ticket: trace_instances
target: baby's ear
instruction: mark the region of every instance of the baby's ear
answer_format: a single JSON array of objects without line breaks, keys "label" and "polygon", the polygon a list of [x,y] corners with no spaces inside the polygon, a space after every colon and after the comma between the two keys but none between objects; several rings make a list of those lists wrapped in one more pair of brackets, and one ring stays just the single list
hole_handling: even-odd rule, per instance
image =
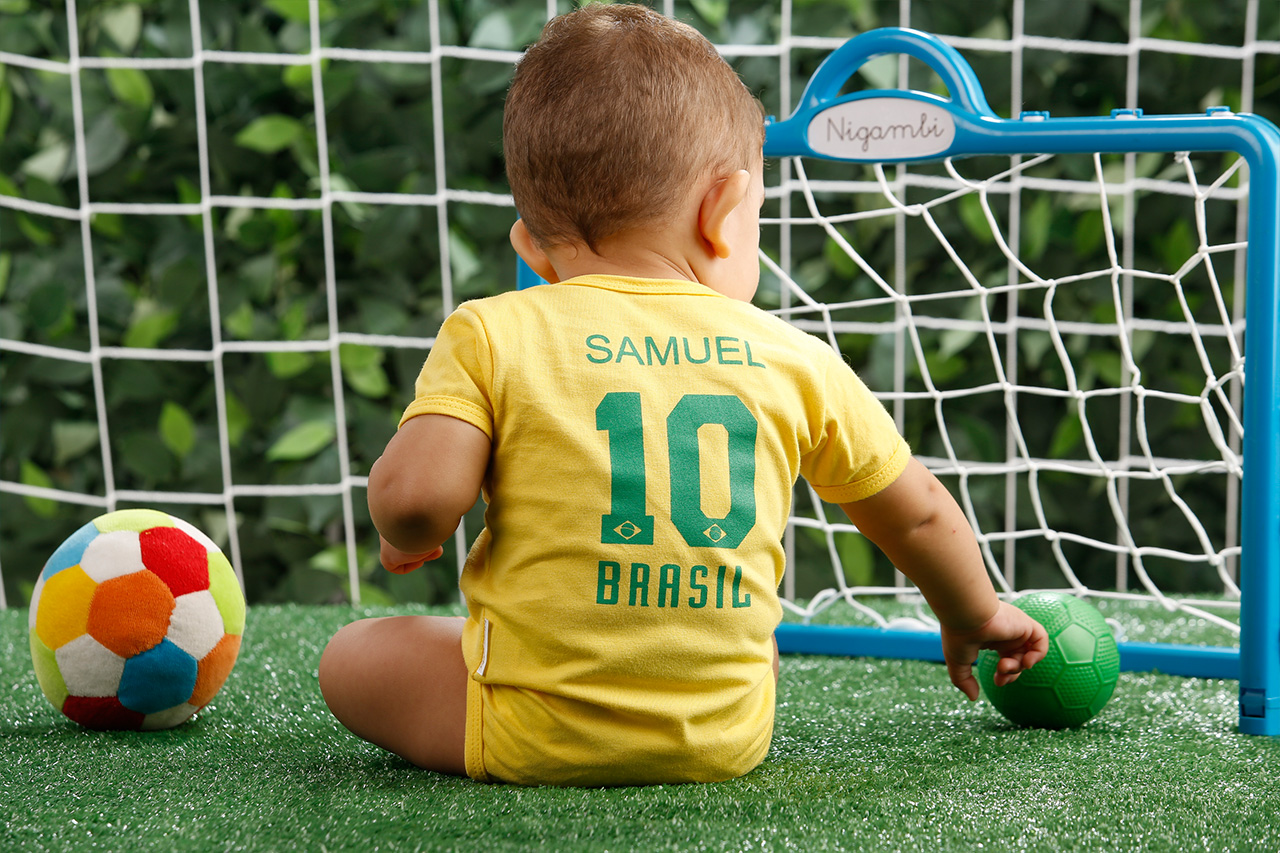
[{"label": "baby's ear", "polygon": [[550,283],[558,283],[560,279],[547,255],[538,247],[529,233],[522,219],[517,219],[510,231],[509,238],[512,245],[519,257],[537,274],[546,281]]},{"label": "baby's ear", "polygon": [[738,170],[715,182],[703,197],[699,212],[699,233],[713,255],[721,259],[728,258],[732,251],[726,227],[729,218],[733,211],[746,200],[750,186],[751,176],[747,170]]}]

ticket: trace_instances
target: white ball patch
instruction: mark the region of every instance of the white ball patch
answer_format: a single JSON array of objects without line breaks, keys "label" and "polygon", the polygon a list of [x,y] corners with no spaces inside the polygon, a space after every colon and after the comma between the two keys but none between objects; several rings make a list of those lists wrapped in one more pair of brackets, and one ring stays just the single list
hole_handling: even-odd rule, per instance
[{"label": "white ball patch", "polygon": [[102,697],[113,696],[117,691],[124,666],[124,659],[109,650],[87,633],[55,650],[55,657],[67,688],[73,696]]},{"label": "white ball patch", "polygon": [[167,638],[198,661],[210,652],[224,636],[224,625],[221,613],[212,594],[207,589],[177,597]]},{"label": "white ball patch", "polygon": [[98,583],[120,576],[146,570],[142,559],[139,533],[131,531],[115,531],[97,536],[86,548],[80,564],[87,575]]}]

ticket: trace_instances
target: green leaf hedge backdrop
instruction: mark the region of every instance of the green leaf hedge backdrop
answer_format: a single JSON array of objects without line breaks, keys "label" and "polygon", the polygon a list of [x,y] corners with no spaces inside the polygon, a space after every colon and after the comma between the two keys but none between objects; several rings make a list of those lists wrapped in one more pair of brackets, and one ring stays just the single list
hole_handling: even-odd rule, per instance
[{"label": "green leaf hedge backdrop", "polygon": [[[320,192],[318,119],[324,119],[331,189],[367,193],[506,192],[500,148],[501,109],[511,65],[458,52],[441,58],[438,94],[427,62],[326,57],[320,63],[323,110],[317,113],[311,65],[206,62],[198,68],[88,68],[79,73],[87,174],[76,166],[72,76],[37,64],[0,64],[0,195],[56,206],[199,203],[202,191],[195,75],[202,74],[211,195],[310,199]],[[234,483],[265,486],[337,482],[341,475],[330,349],[304,345],[330,336],[322,215],[317,210],[219,206],[210,212],[221,340],[301,342],[290,352],[228,351],[223,357],[226,422]],[[0,348],[0,479],[103,496],[105,450],[118,489],[220,493],[224,488],[213,370],[208,360],[103,360],[102,377],[111,447],[101,448],[92,364]],[[0,206],[0,338],[88,352],[91,306],[101,346],[207,351],[213,344],[202,216],[183,213],[98,212],[91,218],[89,259],[77,220]],[[338,331],[430,339],[443,317],[440,228],[435,207],[346,200],[332,209]],[[792,0],[786,19],[777,0],[681,0],[674,13],[721,44],[775,45],[787,24],[793,36],[845,37],[873,27],[904,24],[946,35],[1009,39],[1015,14],[1013,1]],[[347,596],[342,501],[335,493],[288,498],[265,491],[234,501],[249,601],[341,601]],[[964,49],[998,114],[1041,108],[1062,115],[1096,115],[1126,105],[1127,57],[1024,50],[1022,104],[1012,105],[1008,53]],[[426,350],[351,343],[338,349],[352,475],[363,476],[392,433]],[[73,5],[79,53],[92,57],[190,58],[194,47],[187,0],[83,0]],[[446,239],[454,302],[513,288],[515,256],[505,241],[513,210],[463,199],[449,203]],[[303,0],[205,0],[199,23],[203,50],[304,55],[311,50],[310,4]],[[0,559],[9,603],[23,605],[47,554],[97,508],[0,492]],[[1242,61],[1143,51],[1136,101],[1150,114],[1241,106]],[[426,0],[320,0],[318,28],[324,47],[420,52],[432,47],[431,7]],[[439,43],[516,52],[535,39],[548,11],[544,0],[439,0]],[[1137,36],[1237,47],[1245,42],[1245,1],[1144,0]],[[1025,34],[1124,43],[1132,37],[1129,0],[1028,1],[1020,13]],[[365,602],[440,601],[456,598],[454,553],[430,569],[400,578],[381,572],[361,489],[353,494]],[[0,51],[62,64],[71,56],[67,6],[30,0],[0,0]],[[797,279],[819,299],[840,302],[858,287],[850,261],[817,229],[793,245]],[[1054,268],[1099,249],[1047,206],[1024,227],[1022,250]],[[1185,218],[1155,210],[1137,220],[1143,262],[1157,269],[1187,256],[1195,239]],[[784,115],[777,56],[742,56],[732,62],[771,114]],[[1259,51],[1253,58],[1253,110],[1280,122],[1280,56]],[[1002,453],[1003,422],[999,412],[960,426],[976,458]],[[164,505],[225,542],[227,521],[222,505]],[[969,370],[964,339],[937,340],[934,379]],[[798,42],[791,50],[790,90],[795,98],[826,52]],[[848,231],[868,257],[892,252],[887,227],[870,222]],[[991,239],[979,210],[963,208],[946,226],[978,246]],[[888,569],[851,542],[845,560],[868,580],[884,581]],[[1280,6],[1262,3],[1256,39],[1280,41]],[[1066,454],[1080,438],[1060,423],[1032,424]],[[434,98],[439,97],[446,150],[437,152]],[[927,266],[940,249],[922,244],[910,263]],[[1159,369],[1177,377],[1183,355],[1168,353]],[[92,264],[97,304],[86,304],[86,262]],[[930,89],[937,80],[912,65],[912,85]],[[932,441],[908,420],[908,436],[920,450]],[[841,167],[813,163],[811,177],[839,176]],[[1111,524],[1102,505],[1084,529]],[[1090,363],[1100,373],[1116,369],[1104,355]],[[1082,305],[1081,317],[1110,308]],[[1033,340],[1022,356],[1034,364]]]}]

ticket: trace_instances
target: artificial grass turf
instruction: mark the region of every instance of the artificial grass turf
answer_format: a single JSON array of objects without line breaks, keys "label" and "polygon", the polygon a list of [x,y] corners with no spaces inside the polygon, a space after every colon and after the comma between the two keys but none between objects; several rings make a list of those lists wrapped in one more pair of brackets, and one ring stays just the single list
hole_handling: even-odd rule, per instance
[{"label": "artificial grass turf", "polygon": [[1234,732],[1236,683],[1125,673],[1108,708],[1082,729],[1056,732],[1013,728],[986,703],[966,704],[937,664],[795,656],[783,659],[774,747],[764,765],[741,779],[718,784],[589,790],[489,786],[424,772],[349,735],[327,713],[315,682],[315,666],[329,635],[358,614],[345,607],[252,607],[240,660],[222,692],[199,718],[166,733],[102,733],[80,730],[46,703],[30,670],[25,609],[0,612],[0,851],[165,850],[712,850],[1278,850],[1280,842],[1280,742]]}]

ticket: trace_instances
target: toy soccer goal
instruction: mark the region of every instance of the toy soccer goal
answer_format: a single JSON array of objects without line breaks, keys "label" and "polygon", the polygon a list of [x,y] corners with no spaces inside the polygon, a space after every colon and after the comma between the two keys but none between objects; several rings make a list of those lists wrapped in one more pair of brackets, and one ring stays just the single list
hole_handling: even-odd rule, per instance
[{"label": "toy soccer goal", "polygon": [[[993,581],[1008,598],[1031,589],[1062,589],[1099,603],[1120,635],[1124,668],[1240,680],[1240,730],[1280,734],[1280,593],[1277,545],[1277,313],[1278,307],[1277,174],[1280,132],[1263,118],[1217,109],[1193,116],[1145,116],[1137,109],[1098,118],[1060,118],[1032,111],[1006,120],[994,115],[969,64],[941,40],[917,31],[885,28],[856,37],[830,55],[811,79],[792,117],[768,124],[765,156],[786,160],[780,216],[771,223],[779,257],[762,250],[762,263],[780,285],[777,312],[838,348],[891,409],[916,453],[956,494],[976,531]],[[783,650],[942,659],[937,635],[900,578],[886,584],[843,516],[806,489],[798,493],[789,542],[797,566],[823,563],[831,574],[797,590],[797,572],[788,578],[789,608],[799,621],[778,631]],[[841,93],[849,78],[869,60],[887,53],[910,57],[936,71],[948,95],[885,89]],[[817,231],[843,277],[837,302],[807,284],[803,259],[786,255],[800,234]],[[1219,632],[1220,641],[1159,635],[1160,614]],[[1153,217],[1168,224],[1158,246],[1138,245],[1134,225]]]}]

